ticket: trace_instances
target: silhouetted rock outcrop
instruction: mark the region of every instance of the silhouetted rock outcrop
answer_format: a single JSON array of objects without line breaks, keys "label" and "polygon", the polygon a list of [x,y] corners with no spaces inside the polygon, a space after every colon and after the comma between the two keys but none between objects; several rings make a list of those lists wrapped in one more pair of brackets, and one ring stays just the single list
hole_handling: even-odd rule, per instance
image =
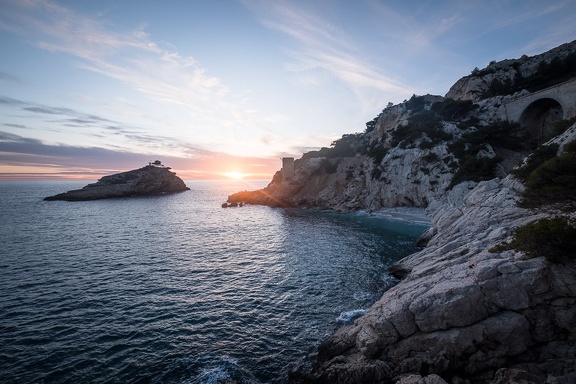
[{"label": "silhouetted rock outcrop", "polygon": [[44,199],[49,201],[54,200],[77,201],[93,200],[122,197],[158,195],[163,194],[180,192],[190,190],[179,177],[167,167],[149,165],[142,168],[103,177],[97,182],[86,186],[81,189],[74,190],[48,197]]}]

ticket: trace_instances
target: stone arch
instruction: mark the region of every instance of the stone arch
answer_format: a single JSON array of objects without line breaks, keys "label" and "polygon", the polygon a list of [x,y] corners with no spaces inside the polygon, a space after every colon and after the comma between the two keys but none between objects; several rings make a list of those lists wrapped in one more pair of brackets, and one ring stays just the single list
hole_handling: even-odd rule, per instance
[{"label": "stone arch", "polygon": [[563,119],[564,113],[561,103],[552,98],[541,98],[529,104],[522,113],[519,120],[523,131],[527,134],[531,147],[534,147],[554,136],[555,124]]}]

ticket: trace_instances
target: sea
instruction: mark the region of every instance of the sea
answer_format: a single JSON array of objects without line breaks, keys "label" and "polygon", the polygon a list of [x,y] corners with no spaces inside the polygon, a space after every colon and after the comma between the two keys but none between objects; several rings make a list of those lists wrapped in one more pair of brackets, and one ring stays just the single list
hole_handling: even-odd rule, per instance
[{"label": "sea", "polygon": [[220,207],[233,192],[263,188],[268,181],[186,181],[191,190],[177,194],[81,202],[43,201],[43,197],[83,187],[87,181],[0,181],[0,383],[286,383],[289,372],[310,369],[318,345],[342,325],[352,322],[396,282],[386,271],[391,264],[416,250],[415,240],[429,225],[424,216],[393,212],[341,214],[314,210],[270,208],[265,206]]}]

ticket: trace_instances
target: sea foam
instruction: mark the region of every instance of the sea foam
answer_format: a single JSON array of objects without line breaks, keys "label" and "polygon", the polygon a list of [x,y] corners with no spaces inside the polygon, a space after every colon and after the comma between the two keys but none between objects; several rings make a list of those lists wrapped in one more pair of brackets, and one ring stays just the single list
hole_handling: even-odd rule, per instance
[{"label": "sea foam", "polygon": [[343,323],[347,323],[365,314],[367,310],[363,309],[357,309],[349,311],[343,312],[338,316],[336,320],[339,322]]}]

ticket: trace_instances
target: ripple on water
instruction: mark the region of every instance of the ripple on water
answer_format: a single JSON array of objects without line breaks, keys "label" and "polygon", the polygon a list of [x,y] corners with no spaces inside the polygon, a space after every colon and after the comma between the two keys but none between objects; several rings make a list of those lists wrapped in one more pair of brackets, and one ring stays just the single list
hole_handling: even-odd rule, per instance
[{"label": "ripple on water", "polygon": [[427,227],[397,220],[395,225],[366,215],[338,215],[308,211],[272,209],[258,206],[221,210],[220,203],[234,191],[256,188],[237,184],[190,182],[191,192],[159,197],[80,202],[42,202],[41,198],[82,185],[32,182],[0,184],[0,216],[10,224],[0,226],[1,250],[0,261],[0,383],[42,382],[65,383],[88,382],[121,383],[218,383],[229,379],[244,383],[284,383],[289,371],[310,365],[316,346],[340,324],[353,321],[395,281],[385,273],[391,263],[414,250],[412,241]]}]

